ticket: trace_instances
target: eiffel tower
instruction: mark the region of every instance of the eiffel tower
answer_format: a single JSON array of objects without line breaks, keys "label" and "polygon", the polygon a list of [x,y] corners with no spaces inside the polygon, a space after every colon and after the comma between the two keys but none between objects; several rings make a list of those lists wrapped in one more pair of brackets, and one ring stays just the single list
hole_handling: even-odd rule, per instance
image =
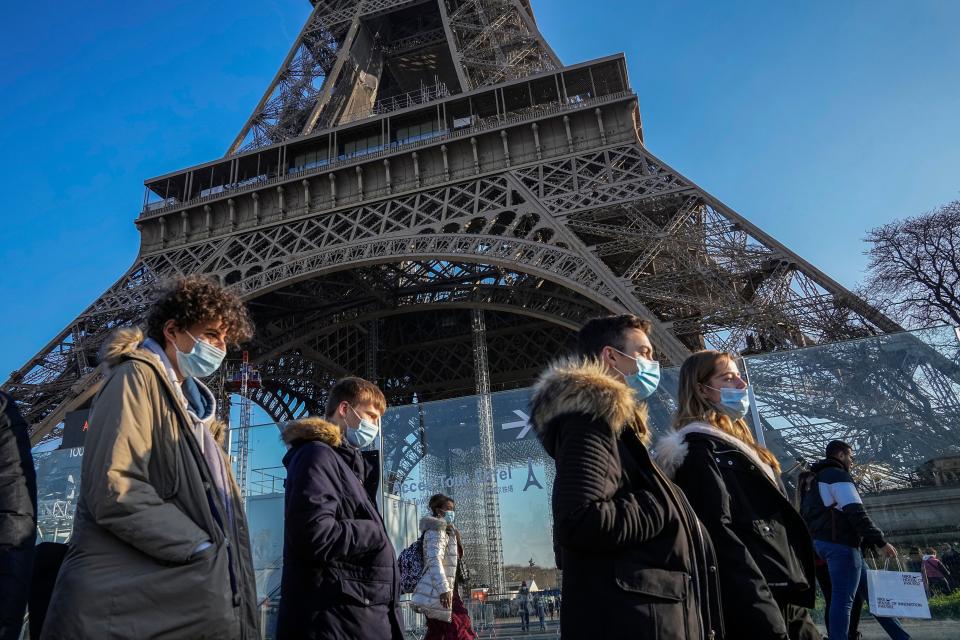
[{"label": "eiffel tower", "polygon": [[[258,328],[249,352],[263,379],[253,398],[277,422],[321,410],[331,381],[350,372],[378,381],[391,403],[402,404],[527,386],[546,363],[566,349],[576,328],[593,315],[631,312],[653,323],[652,340],[664,364],[678,364],[692,351],[706,347],[756,353],[901,331],[901,327],[645,149],[637,96],[631,88],[623,54],[564,66],[539,31],[529,0],[313,0],[313,10],[265,93],[223,157],[147,180],[143,207],[136,222],[142,238],[138,257],[124,275],[7,380],[3,388],[17,398],[37,441],[57,436],[66,413],[89,402],[98,385],[97,350],[111,329],[139,321],[155,280],[178,274],[205,274],[238,291],[248,302]],[[479,401],[485,463],[493,463],[490,409]],[[397,455],[407,471],[424,455],[421,447],[405,445]],[[490,531],[498,527],[496,508],[485,505]]]}]

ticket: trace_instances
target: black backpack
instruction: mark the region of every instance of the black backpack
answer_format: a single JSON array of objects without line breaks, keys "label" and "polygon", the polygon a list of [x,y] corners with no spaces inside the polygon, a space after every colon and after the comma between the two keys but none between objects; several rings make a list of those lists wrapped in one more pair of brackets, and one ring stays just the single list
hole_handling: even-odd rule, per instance
[{"label": "black backpack", "polygon": [[809,469],[800,473],[797,481],[796,498],[796,507],[806,523],[808,522],[824,507],[819,492],[817,473]]}]

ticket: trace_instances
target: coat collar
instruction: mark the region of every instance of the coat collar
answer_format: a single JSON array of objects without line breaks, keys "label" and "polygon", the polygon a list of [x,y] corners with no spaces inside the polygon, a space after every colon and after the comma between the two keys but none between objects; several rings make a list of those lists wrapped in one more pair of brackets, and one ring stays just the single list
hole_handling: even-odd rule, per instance
[{"label": "coat collar", "polygon": [[549,423],[559,416],[571,413],[583,413],[604,421],[617,436],[629,424],[639,429],[641,437],[646,434],[646,404],[637,402],[634,391],[621,381],[610,376],[601,362],[595,359],[572,358],[556,362],[543,372],[534,386],[531,402],[531,423],[542,439],[546,433]]},{"label": "coat collar", "polygon": [[282,438],[285,443],[292,446],[300,442],[319,441],[335,448],[340,446],[343,442],[342,433],[340,427],[317,416],[310,416],[286,423],[282,433]]},{"label": "coat collar", "polygon": [[437,531],[445,529],[448,525],[445,519],[439,518],[428,515],[421,518],[419,526],[421,533],[431,530]]},{"label": "coat collar", "polygon": [[844,465],[838,460],[834,458],[825,458],[811,465],[811,471],[818,473],[823,470],[829,468],[835,468],[847,473],[849,473]]},{"label": "coat collar", "polygon": [[655,460],[661,468],[670,478],[674,478],[677,471],[682,465],[689,451],[686,436],[692,434],[702,434],[723,442],[744,455],[776,485],[778,485],[776,475],[771,467],[760,459],[754,450],[745,443],[731,435],[704,422],[693,422],[678,430],[672,432],[658,440],[655,449]]},{"label": "coat collar", "polygon": [[163,382],[178,401],[188,425],[193,426],[195,419],[199,419],[203,426],[210,431],[218,445],[223,445],[227,430],[225,424],[216,418],[214,394],[203,383],[195,379],[200,392],[207,399],[209,409],[204,417],[200,418],[188,410],[186,399],[180,386],[174,382],[174,378],[169,362],[159,345],[154,349],[143,347],[146,340],[143,331],[137,327],[122,327],[113,331],[100,348],[99,354],[104,380],[108,377],[112,369],[126,360],[136,360],[146,363],[155,369]]}]

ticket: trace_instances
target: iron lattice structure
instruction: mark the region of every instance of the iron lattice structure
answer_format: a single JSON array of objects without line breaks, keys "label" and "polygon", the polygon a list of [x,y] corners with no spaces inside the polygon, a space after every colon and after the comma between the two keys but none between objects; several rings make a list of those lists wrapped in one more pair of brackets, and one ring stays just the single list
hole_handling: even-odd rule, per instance
[{"label": "iron lattice structure", "polygon": [[[250,396],[277,421],[320,411],[332,381],[348,372],[377,380],[395,404],[527,386],[546,363],[569,346],[571,333],[592,315],[630,312],[652,321],[654,345],[665,364],[679,364],[691,351],[705,347],[757,353],[900,331],[900,327],[645,149],[636,98],[620,54],[564,67],[544,40],[526,0],[319,0],[263,97],[223,158],[147,180],[144,207],[135,221],[142,235],[139,256],[125,274],[5,382],[4,389],[16,397],[37,441],[56,436],[66,412],[90,402],[99,381],[97,350],[112,329],[139,321],[155,280],[181,274],[205,274],[231,287],[248,300],[259,331],[248,350],[263,382]],[[424,447],[407,441],[389,474],[403,477],[425,454]],[[486,362],[478,358],[476,312],[482,312]],[[843,384],[843,377],[826,370],[819,384]],[[803,407],[783,407],[782,416],[802,414]],[[499,517],[484,505],[485,518]]]}]

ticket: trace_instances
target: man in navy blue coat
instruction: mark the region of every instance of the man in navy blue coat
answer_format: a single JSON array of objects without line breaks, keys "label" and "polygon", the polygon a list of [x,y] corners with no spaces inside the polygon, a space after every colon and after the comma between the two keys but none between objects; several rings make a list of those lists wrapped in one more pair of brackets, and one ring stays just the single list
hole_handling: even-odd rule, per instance
[{"label": "man in navy blue coat", "polygon": [[285,525],[282,580],[277,639],[402,640],[403,635],[398,612],[399,580],[396,557],[375,502],[380,480],[379,451],[373,446],[379,433],[379,421],[387,406],[383,394],[374,384],[359,378],[344,378],[329,391],[324,419],[310,416],[287,424],[282,437],[290,448],[282,461],[288,470],[285,485]]}]

